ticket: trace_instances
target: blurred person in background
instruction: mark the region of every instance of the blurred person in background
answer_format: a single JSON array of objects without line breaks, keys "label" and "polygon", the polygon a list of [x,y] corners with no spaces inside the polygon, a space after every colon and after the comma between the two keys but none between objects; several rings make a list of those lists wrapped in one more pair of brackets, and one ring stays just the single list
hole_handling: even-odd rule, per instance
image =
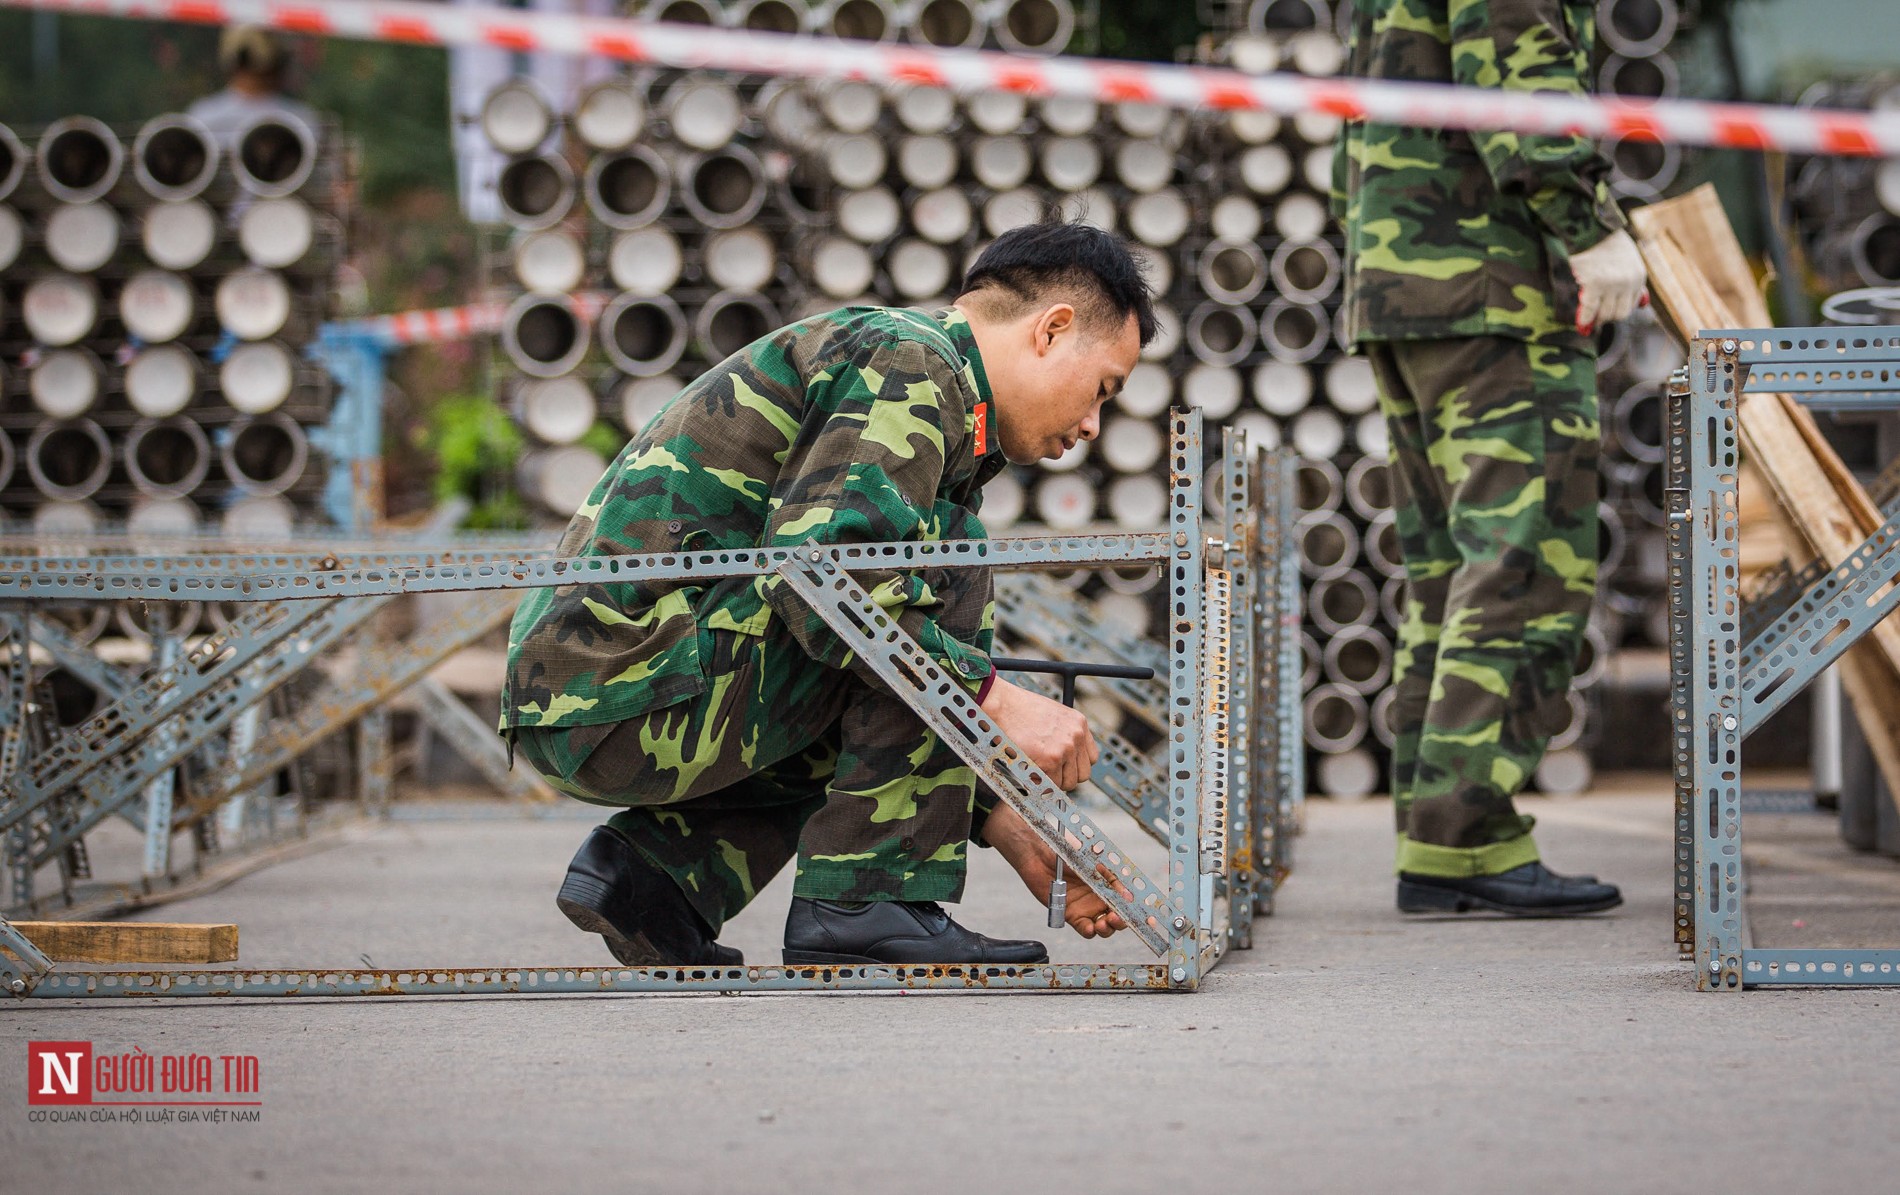
[{"label": "blurred person in background", "polygon": [[219,39],[218,60],[227,82],[226,88],[193,102],[186,114],[202,122],[226,149],[231,148],[237,135],[258,117],[273,114],[290,115],[314,130],[318,122],[314,110],[284,92],[289,60],[287,48],[269,29],[252,25],[239,25],[226,28]]}]

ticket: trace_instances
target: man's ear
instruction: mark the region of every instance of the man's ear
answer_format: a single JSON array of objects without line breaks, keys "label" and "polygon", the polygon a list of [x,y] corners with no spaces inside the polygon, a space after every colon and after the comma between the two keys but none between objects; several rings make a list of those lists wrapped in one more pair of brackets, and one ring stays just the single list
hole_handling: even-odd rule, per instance
[{"label": "man's ear", "polygon": [[1076,310],[1068,303],[1057,303],[1045,310],[1035,326],[1035,347],[1039,356],[1051,351],[1060,335],[1073,329],[1076,321]]}]

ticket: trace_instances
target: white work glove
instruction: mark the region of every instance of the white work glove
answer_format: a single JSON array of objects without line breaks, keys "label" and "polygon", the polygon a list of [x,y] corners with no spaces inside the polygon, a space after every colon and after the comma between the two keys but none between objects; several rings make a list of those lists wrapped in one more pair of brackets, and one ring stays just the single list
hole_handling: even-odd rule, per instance
[{"label": "white work glove", "polygon": [[1571,256],[1569,263],[1579,288],[1577,323],[1578,331],[1587,334],[1593,332],[1599,323],[1616,321],[1628,317],[1640,303],[1646,302],[1646,270],[1639,249],[1627,232],[1617,231],[1590,248]]}]

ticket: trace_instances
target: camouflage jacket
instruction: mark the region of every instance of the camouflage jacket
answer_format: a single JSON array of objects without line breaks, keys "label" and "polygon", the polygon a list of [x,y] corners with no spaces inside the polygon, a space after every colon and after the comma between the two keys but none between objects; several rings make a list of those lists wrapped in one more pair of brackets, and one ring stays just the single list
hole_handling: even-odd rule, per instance
[{"label": "camouflage jacket", "polygon": [[[558,548],[562,556],[731,550],[801,544],[981,538],[980,488],[1003,467],[983,365],[967,320],[954,309],[938,314],[858,306],[801,321],[748,346],[695,380],[624,447],[570,523]],[[510,628],[502,726],[586,725],[620,721],[698,694],[709,685],[699,662],[711,631],[761,635],[778,619],[816,662],[850,667],[851,654],[810,608],[775,575],[713,581],[609,582],[535,590],[522,602]],[[976,691],[989,673],[991,612],[985,611],[978,643],[960,642],[937,625],[931,573],[866,570],[853,575],[927,652]]]},{"label": "camouflage jacket", "polygon": [[[1434,129],[1355,121],[1342,132],[1334,160],[1333,210],[1345,228],[1345,294],[1348,342],[1496,335],[1533,341],[1575,343],[1576,288],[1567,257],[1626,225],[1608,189],[1609,164],[1590,139]],[[1371,78],[1455,83],[1510,91],[1584,93],[1595,35],[1594,0],[1358,0],[1350,59],[1352,75]]]}]

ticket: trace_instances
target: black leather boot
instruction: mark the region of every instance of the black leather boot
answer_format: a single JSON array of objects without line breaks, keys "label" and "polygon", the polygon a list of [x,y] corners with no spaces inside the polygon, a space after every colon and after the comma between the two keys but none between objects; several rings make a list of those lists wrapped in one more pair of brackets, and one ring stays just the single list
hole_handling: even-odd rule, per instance
[{"label": "black leather boot", "polygon": [[1452,878],[1399,873],[1396,902],[1401,913],[1461,913],[1478,910],[1533,917],[1567,917],[1606,911],[1623,903],[1618,887],[1600,882],[1593,877],[1565,877],[1549,871],[1541,862],[1533,862],[1497,875]]},{"label": "black leather boot", "polygon": [[974,963],[1034,964],[1048,962],[1047,948],[1039,941],[993,939],[960,926],[935,902],[882,901],[847,904],[793,897],[783,940],[786,965]]},{"label": "black leather boot", "polygon": [[671,877],[649,863],[621,835],[604,825],[595,828],[574,857],[557,897],[557,908],[584,932],[600,934],[617,960],[625,966],[696,965],[735,966],[743,963],[742,952],[716,944],[709,926],[692,907]]}]

